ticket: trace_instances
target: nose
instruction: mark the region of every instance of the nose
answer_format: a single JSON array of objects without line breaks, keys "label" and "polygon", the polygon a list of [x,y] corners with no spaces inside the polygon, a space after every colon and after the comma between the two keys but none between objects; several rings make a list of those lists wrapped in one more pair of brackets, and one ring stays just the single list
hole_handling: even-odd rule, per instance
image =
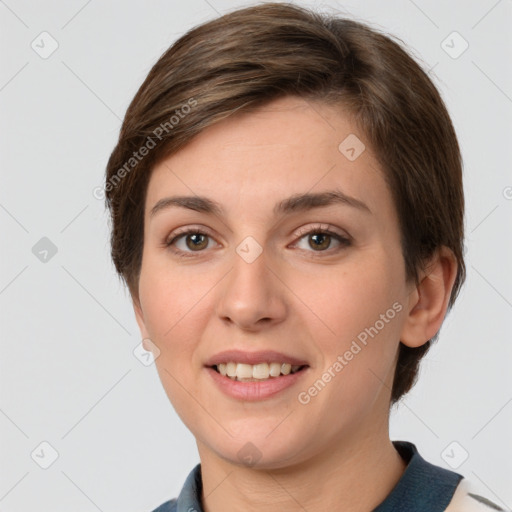
[{"label": "nose", "polygon": [[270,268],[268,259],[264,250],[254,261],[248,262],[235,251],[233,257],[233,266],[231,270],[223,281],[223,286],[218,289],[219,298],[217,302],[216,313],[223,322],[237,326],[241,329],[248,331],[256,331],[282,322],[287,315],[286,288],[279,276],[279,272],[274,265]]}]

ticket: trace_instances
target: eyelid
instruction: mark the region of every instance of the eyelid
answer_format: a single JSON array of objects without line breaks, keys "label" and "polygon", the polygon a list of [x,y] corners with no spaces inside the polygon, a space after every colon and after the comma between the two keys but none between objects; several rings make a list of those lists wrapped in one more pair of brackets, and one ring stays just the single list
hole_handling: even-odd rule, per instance
[{"label": "eyelid", "polygon": [[165,243],[168,244],[170,243],[179,236],[183,234],[186,234],[198,232],[206,234],[213,238],[212,231],[204,226],[200,225],[188,225],[176,229],[169,234],[165,239]]},{"label": "eyelid", "polygon": [[315,233],[316,231],[324,233],[331,233],[343,238],[350,240],[352,238],[346,232],[342,232],[337,228],[329,224],[323,223],[318,223],[312,226],[310,225],[302,227],[295,231],[293,236],[297,238],[301,238],[305,235]]}]

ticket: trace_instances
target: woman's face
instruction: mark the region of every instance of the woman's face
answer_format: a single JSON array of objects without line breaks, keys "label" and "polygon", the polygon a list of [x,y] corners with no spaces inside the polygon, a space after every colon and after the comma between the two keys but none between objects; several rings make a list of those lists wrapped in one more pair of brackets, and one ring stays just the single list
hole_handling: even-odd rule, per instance
[{"label": "woman's face", "polygon": [[[144,248],[136,312],[143,338],[149,338],[160,352],[155,362],[163,385],[177,413],[196,438],[201,457],[216,456],[228,461],[270,468],[283,467],[357,445],[357,441],[387,434],[388,409],[399,340],[409,306],[410,283],[406,283],[397,214],[378,163],[357,128],[339,109],[289,96],[206,129],[186,147],[154,167],[146,197]],[[242,381],[222,374],[227,371],[232,374],[256,380]],[[301,369],[292,375],[270,376],[289,369]]]}]

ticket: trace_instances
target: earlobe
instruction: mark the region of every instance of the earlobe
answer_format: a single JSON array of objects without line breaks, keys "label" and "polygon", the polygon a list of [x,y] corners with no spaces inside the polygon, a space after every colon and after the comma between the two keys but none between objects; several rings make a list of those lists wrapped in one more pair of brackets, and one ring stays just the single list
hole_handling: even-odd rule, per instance
[{"label": "earlobe", "polygon": [[400,341],[410,347],[419,347],[435,336],[441,327],[447,311],[450,297],[457,273],[457,263],[452,251],[446,247],[442,247],[433,256],[420,276],[419,282],[412,291],[409,297],[408,312],[402,331]]}]

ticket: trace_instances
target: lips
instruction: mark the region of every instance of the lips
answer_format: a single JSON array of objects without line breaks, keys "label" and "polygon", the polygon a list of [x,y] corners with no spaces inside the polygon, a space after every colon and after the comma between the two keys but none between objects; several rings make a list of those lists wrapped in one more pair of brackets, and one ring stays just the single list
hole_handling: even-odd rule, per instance
[{"label": "lips", "polygon": [[[306,360],[284,353],[271,350],[251,352],[233,349],[218,353],[208,359],[205,363],[205,368],[209,376],[218,389],[231,398],[244,401],[257,401],[269,399],[284,392],[295,385],[309,373],[309,365]],[[279,374],[276,373],[279,366]]]},{"label": "lips", "polygon": [[270,350],[266,351],[249,352],[238,350],[227,350],[214,355],[205,362],[205,366],[210,367],[215,367],[220,364],[224,364],[232,362],[250,365],[257,365],[263,363],[269,363],[278,362],[282,364],[289,364],[292,366],[308,366],[308,362],[306,360],[300,359],[291,355]]}]

